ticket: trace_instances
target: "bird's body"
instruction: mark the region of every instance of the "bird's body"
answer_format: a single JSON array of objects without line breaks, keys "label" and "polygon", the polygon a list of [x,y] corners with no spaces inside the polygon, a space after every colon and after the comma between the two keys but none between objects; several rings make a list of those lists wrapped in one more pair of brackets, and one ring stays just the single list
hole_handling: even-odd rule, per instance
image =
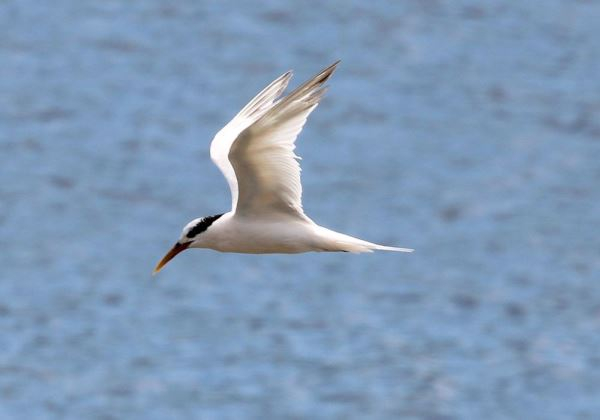
[{"label": "bird's body", "polygon": [[254,254],[277,253],[300,253],[314,250],[320,246],[315,230],[318,226],[304,220],[292,218],[282,218],[278,220],[264,220],[236,216],[234,212],[228,212],[215,221],[211,226],[192,247],[209,248],[224,252],[250,253]]},{"label": "bird's body", "polygon": [[225,176],[230,187],[232,199],[232,210],[224,214],[196,219],[186,225],[177,243],[157,265],[155,272],[159,271],[167,262],[180,252],[188,248],[208,248],[223,252],[262,254],[269,253],[300,253],[314,251],[370,252],[378,250],[411,252],[411,249],[382,246],[329,230],[314,223],[303,211],[301,200],[300,166],[294,153],[296,139],[310,113],[316,108],[326,89],[324,85],[335,69],[337,61],[284,98],[280,98],[291,77],[291,72],[287,72],[271,83],[251,101],[215,136],[210,149],[211,158]]},{"label": "bird's body", "polygon": [[228,212],[217,219],[210,226],[191,246],[197,248],[208,248],[223,252],[245,253],[254,254],[285,253],[289,254],[316,251],[367,252],[378,249],[383,250],[387,248],[327,229],[318,225],[307,218],[284,217],[269,219],[248,218],[236,216],[234,212]]}]

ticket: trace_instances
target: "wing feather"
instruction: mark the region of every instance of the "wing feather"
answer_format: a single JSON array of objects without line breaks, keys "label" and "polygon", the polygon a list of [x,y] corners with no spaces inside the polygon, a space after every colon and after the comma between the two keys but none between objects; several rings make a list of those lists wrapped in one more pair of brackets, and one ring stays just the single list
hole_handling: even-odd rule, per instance
[{"label": "wing feather", "polygon": [[272,217],[276,214],[306,218],[303,212],[301,199],[302,191],[298,158],[294,152],[295,142],[309,115],[316,107],[326,91],[325,84],[336,68],[338,61],[325,69],[288,95],[275,103],[241,131],[236,139],[232,141],[228,157],[237,179],[238,195],[235,210],[235,215],[258,217]]},{"label": "wing feather", "polygon": [[210,147],[210,155],[212,160],[224,175],[230,187],[232,200],[232,212],[236,209],[238,197],[238,184],[235,172],[230,162],[228,157],[231,146],[240,133],[247,127],[259,118],[270,109],[286,88],[292,76],[292,72],[288,71],[275,80],[265,88],[248,103],[228,124],[215,135]]}]

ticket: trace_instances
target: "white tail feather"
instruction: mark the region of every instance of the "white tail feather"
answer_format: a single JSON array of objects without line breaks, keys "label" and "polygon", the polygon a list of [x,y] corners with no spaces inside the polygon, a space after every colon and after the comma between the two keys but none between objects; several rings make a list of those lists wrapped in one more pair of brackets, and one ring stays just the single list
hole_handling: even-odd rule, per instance
[{"label": "white tail feather", "polygon": [[409,253],[414,251],[414,249],[396,247],[386,246],[380,245],[357,239],[353,238],[356,241],[337,241],[337,244],[340,246],[341,250],[354,253],[361,253],[377,251],[386,251],[401,252],[405,252]]},{"label": "white tail feather", "polygon": [[409,253],[414,251],[414,249],[405,248],[386,246],[380,245],[376,245],[376,250],[388,251],[401,252],[407,252]]},{"label": "white tail feather", "polygon": [[324,251],[342,251],[356,253],[374,252],[375,250],[401,252],[413,252],[413,249],[387,246],[380,245],[363,240],[318,226],[317,231],[323,241],[323,245],[322,247]]}]

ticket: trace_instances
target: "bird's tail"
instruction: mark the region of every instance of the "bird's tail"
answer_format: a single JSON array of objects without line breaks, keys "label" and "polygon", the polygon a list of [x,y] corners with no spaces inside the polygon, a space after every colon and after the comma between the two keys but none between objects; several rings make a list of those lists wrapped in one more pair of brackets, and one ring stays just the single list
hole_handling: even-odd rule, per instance
[{"label": "bird's tail", "polygon": [[366,241],[347,235],[324,228],[319,226],[319,232],[324,244],[322,247],[324,251],[339,251],[357,253],[363,253],[377,251],[410,252],[413,252],[413,249],[387,246],[377,244]]},{"label": "bird's tail", "polygon": [[398,247],[385,246],[381,245],[375,245],[375,250],[389,251],[398,252],[405,252],[409,253],[414,251],[414,249]]}]

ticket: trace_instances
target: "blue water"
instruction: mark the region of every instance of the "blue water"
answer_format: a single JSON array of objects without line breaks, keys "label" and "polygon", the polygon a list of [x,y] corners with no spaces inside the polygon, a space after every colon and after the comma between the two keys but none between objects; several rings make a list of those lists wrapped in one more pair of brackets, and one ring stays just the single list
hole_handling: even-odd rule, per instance
[{"label": "blue water", "polygon": [[[256,2],[142,1],[0,1],[0,419],[348,419],[596,419],[600,410],[600,35],[600,2],[590,0],[484,1]],[[343,59],[327,97],[310,119],[297,144],[303,167],[305,211],[320,224],[372,241],[417,249],[414,254],[247,256],[195,250],[180,255],[155,278],[149,276],[154,265],[176,239],[183,225],[195,217],[226,211],[230,204],[226,183],[207,155],[211,137],[261,88],[290,67],[296,70],[295,85],[338,58]]]}]

